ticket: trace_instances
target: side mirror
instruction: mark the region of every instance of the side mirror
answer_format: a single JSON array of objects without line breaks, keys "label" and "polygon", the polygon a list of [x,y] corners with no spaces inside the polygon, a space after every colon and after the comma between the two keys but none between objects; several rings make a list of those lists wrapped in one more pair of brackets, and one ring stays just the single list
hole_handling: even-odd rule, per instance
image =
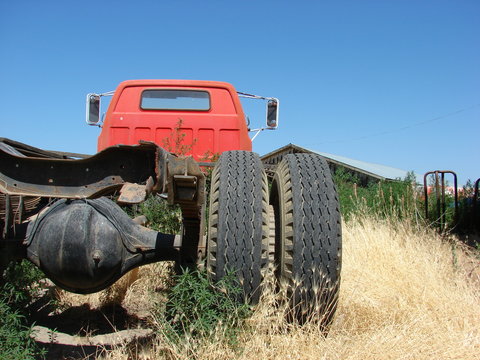
[{"label": "side mirror", "polygon": [[278,111],[279,103],[278,99],[269,99],[267,105],[267,115],[266,124],[268,128],[273,129],[277,128],[278,126]]},{"label": "side mirror", "polygon": [[87,95],[86,104],[86,120],[87,124],[92,125],[98,125],[100,122],[100,95],[94,94],[92,93]]}]

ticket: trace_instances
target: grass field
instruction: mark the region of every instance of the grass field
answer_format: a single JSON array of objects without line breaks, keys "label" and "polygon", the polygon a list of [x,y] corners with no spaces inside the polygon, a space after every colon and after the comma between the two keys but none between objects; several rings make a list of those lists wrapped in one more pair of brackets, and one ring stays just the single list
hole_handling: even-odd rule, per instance
[{"label": "grass field", "polygon": [[[105,359],[337,359],[480,359],[480,273],[478,252],[467,253],[455,240],[442,238],[433,231],[415,229],[410,223],[379,220],[368,217],[351,218],[343,227],[344,238],[341,292],[336,316],[327,338],[313,323],[302,327],[286,324],[272,292],[266,294],[249,319],[244,322],[235,344],[228,340],[221,331],[206,337],[188,337],[174,343],[164,335],[164,326],[158,318],[150,316],[149,323],[157,334],[148,342],[119,346],[102,354]],[[90,301],[92,306],[100,306],[103,301],[117,301],[130,311],[152,312],[155,301],[160,302],[170,284],[162,280],[162,274],[169,271],[165,265],[157,264],[141,268],[134,278],[119,284],[119,289],[87,297],[66,294],[62,301],[72,304]],[[128,286],[127,292],[122,296],[121,286],[124,290]]]}]

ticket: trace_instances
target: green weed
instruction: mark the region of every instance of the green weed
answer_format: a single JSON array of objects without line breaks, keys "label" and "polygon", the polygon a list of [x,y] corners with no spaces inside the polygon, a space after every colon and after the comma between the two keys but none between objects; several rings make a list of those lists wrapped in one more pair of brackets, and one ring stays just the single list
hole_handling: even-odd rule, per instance
[{"label": "green weed", "polygon": [[25,325],[26,322],[24,316],[17,311],[13,310],[5,301],[4,299],[0,299],[0,359],[19,360],[35,359],[35,356],[40,354],[40,353],[34,340],[30,336],[31,332],[31,328]]},{"label": "green weed", "polygon": [[347,220],[355,215],[362,214],[374,215],[386,219],[392,218],[397,219],[417,219],[419,212],[419,201],[416,195],[416,190],[413,181],[413,176],[408,176],[405,180],[391,181],[383,181],[376,183],[371,183],[366,186],[359,186],[360,180],[355,176],[339,168],[334,175],[334,181],[337,189],[342,215]]},{"label": "green weed", "polygon": [[180,207],[177,205],[169,205],[166,200],[158,196],[152,195],[147,198],[147,200],[126,213],[132,216],[144,215],[147,219],[149,228],[161,232],[169,234],[181,234],[182,218]]},{"label": "green weed", "polygon": [[242,321],[252,314],[250,308],[246,303],[237,302],[238,296],[242,290],[233,272],[228,273],[224,278],[215,283],[208,278],[205,271],[193,271],[185,270],[183,274],[175,276],[176,284],[171,290],[164,314],[165,319],[168,326],[166,334],[169,339],[175,342],[188,338],[210,338],[219,334],[232,345],[236,343]]},{"label": "green weed", "polygon": [[44,355],[44,351],[40,350],[34,340],[30,337],[31,333],[31,327],[27,324],[26,317],[28,314],[28,306],[40,288],[37,282],[44,277],[43,273],[32,264],[25,260],[19,263],[14,262],[10,264],[3,274],[3,278],[4,282],[0,290],[0,358],[14,360],[35,359]]}]

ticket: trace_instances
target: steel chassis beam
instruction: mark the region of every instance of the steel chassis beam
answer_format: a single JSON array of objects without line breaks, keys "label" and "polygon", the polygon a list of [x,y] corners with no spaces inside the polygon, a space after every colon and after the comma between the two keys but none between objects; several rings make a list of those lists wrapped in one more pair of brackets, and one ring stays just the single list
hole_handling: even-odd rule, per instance
[{"label": "steel chassis beam", "polygon": [[203,216],[205,200],[205,177],[199,165],[190,157],[178,157],[169,153],[152,142],[143,142],[134,146],[121,145],[110,147],[92,156],[79,159],[64,158],[53,152],[46,151],[6,139],[0,139],[0,192],[6,195],[6,204],[3,234],[3,240],[8,238],[8,230],[12,225],[10,196],[28,196],[48,198],[90,199],[108,195],[120,195],[120,201],[126,203],[137,203],[143,201],[147,193],[163,193],[167,195],[169,204],[180,204],[184,227],[182,251],[186,262],[194,262],[205,246],[203,236]]}]

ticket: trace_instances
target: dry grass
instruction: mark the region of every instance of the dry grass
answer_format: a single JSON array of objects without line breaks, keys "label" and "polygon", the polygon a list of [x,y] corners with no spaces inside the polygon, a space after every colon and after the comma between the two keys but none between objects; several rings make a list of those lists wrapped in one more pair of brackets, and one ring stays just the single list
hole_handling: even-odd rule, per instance
[{"label": "dry grass", "polygon": [[165,291],[169,289],[170,285],[173,264],[169,262],[161,262],[134,269],[129,272],[111,286],[104,290],[99,292],[87,295],[74,294],[60,289],[56,289],[56,298],[61,308],[65,308],[87,304],[92,309],[100,309],[109,305],[120,304],[131,313],[141,317],[145,317],[149,315],[155,302],[165,299]]},{"label": "dry grass", "polygon": [[[480,305],[479,279],[472,278],[471,272],[467,273],[457,262],[458,256],[450,243],[441,239],[433,232],[416,230],[406,223],[393,224],[368,218],[353,219],[343,226],[344,236],[343,261],[341,292],[337,313],[329,335],[325,338],[319,329],[313,325],[301,327],[287,325],[274,305],[276,300],[274,294],[267,294],[246,325],[238,346],[232,347],[222,340],[221,333],[216,340],[192,341],[175,347],[159,335],[152,345],[143,350],[133,349],[128,356],[125,348],[119,348],[107,354],[106,359],[185,359],[189,358],[214,359],[448,359],[480,359]],[[129,290],[131,298],[138,299],[139,295]]]}]

